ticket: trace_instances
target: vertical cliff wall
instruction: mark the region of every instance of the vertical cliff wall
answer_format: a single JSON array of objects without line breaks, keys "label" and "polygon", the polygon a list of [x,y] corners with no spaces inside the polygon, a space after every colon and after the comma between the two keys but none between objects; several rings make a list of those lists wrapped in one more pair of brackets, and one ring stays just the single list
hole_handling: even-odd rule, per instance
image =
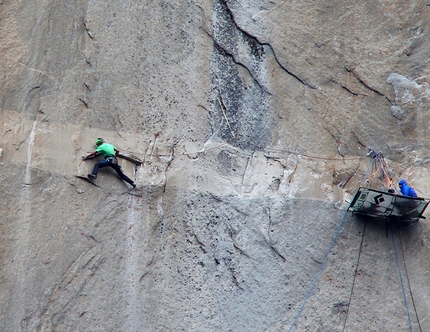
[{"label": "vertical cliff wall", "polygon": [[[428,32],[430,9],[425,1],[361,1],[325,2],[197,0],[183,1],[0,0],[0,198],[0,331],[425,331],[429,329],[428,258],[430,233],[426,220],[408,227],[386,229],[384,223],[354,218],[345,209],[367,170],[367,145],[384,153],[394,179],[406,178],[425,198],[430,196],[428,126],[429,65]],[[94,139],[102,136],[137,163],[120,157],[121,167],[138,185],[135,191],[111,170],[101,170],[94,185],[78,177],[89,174],[96,160],[82,161],[81,157],[94,150]]]}]

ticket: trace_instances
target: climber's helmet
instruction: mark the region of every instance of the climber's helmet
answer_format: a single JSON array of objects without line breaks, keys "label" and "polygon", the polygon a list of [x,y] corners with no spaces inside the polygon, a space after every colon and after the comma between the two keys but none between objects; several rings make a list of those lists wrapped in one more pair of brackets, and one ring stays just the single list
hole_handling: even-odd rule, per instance
[{"label": "climber's helmet", "polygon": [[105,142],[103,138],[97,138],[95,142],[96,146],[99,146]]}]

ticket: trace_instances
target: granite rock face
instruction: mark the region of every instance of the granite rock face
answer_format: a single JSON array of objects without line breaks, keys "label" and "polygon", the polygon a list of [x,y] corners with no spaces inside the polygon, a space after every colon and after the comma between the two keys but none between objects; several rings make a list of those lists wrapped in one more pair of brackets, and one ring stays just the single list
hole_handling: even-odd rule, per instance
[{"label": "granite rock face", "polygon": [[[425,1],[271,1],[187,0],[183,1],[0,0],[0,199],[0,331],[428,331],[430,324],[426,319],[430,308],[429,277],[430,228],[425,220],[409,226],[386,228],[384,223],[355,217],[345,211],[352,196],[368,172],[367,146],[383,152],[394,180],[407,179],[423,197],[430,197],[429,165],[429,24],[430,8]],[[122,168],[139,186],[134,190],[110,169],[102,169],[94,185],[82,179],[90,172],[96,160],[82,161],[82,156],[94,150],[94,139],[102,136],[129,158],[118,158]]]}]

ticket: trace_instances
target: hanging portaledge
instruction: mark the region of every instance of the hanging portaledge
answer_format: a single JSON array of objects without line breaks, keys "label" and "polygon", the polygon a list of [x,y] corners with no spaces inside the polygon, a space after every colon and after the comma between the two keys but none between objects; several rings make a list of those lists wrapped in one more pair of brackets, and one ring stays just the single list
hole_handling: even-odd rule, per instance
[{"label": "hanging portaledge", "polygon": [[415,198],[399,195],[395,193],[390,193],[368,188],[360,187],[348,208],[354,213],[375,217],[384,218],[389,218],[401,222],[416,222],[421,218],[425,218],[423,214],[429,203],[429,201],[419,197]]},{"label": "hanging portaledge", "polygon": [[[412,197],[404,196],[396,189],[387,173],[386,166],[382,153],[376,153],[369,147],[369,154],[373,160],[369,169],[376,169],[366,181],[364,185],[359,188],[348,208],[354,213],[374,217],[381,218],[387,220],[407,223],[418,222],[420,218],[425,218],[423,214],[429,204],[429,200],[419,197]],[[371,188],[375,178],[379,178],[380,190]]]}]

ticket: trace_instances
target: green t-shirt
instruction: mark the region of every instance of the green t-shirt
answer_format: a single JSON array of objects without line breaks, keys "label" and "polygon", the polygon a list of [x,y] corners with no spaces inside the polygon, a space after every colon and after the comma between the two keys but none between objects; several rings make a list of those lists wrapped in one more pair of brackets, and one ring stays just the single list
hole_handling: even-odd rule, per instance
[{"label": "green t-shirt", "polygon": [[105,159],[106,158],[111,156],[115,156],[115,148],[113,145],[106,143],[104,143],[99,146],[98,147],[96,150],[97,153],[101,153]]}]

